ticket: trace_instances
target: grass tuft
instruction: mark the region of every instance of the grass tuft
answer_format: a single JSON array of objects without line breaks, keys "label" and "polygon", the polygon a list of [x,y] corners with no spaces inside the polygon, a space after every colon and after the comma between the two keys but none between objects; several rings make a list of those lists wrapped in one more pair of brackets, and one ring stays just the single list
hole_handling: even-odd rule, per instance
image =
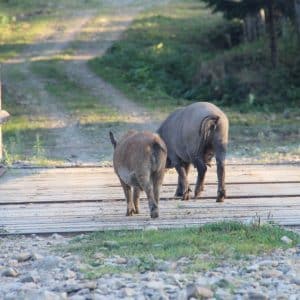
[{"label": "grass tuft", "polygon": [[[65,251],[70,251],[78,254],[83,257],[88,267],[89,271],[85,270],[90,277],[96,277],[101,274],[119,271],[133,272],[159,269],[162,261],[177,262],[183,258],[189,258],[189,263],[180,267],[183,271],[190,272],[198,270],[207,270],[215,267],[225,260],[230,261],[234,260],[245,259],[250,255],[261,255],[272,251],[278,248],[284,249],[294,246],[300,242],[300,236],[275,225],[247,225],[237,222],[220,222],[201,226],[200,228],[180,229],[149,231],[120,231],[98,232],[74,239]],[[120,256],[126,258],[129,263],[133,259],[138,259],[136,264],[127,264],[123,266],[114,265],[111,269],[105,262],[105,260]],[[290,245],[286,245],[280,240],[282,236],[287,236],[294,242]],[[95,254],[100,251],[104,257],[100,263],[95,258]],[[114,241],[114,245],[118,245],[118,247],[108,247],[108,241]]]}]

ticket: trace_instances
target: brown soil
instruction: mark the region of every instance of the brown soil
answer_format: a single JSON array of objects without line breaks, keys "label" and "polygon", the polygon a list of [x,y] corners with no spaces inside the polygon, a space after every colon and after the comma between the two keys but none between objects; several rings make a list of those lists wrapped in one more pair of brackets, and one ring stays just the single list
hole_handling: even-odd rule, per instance
[{"label": "brown soil", "polygon": [[[69,21],[63,26],[58,26],[51,36],[44,36],[25,49],[20,56],[6,62],[3,68],[8,68],[12,64],[19,63],[20,71],[26,78],[24,85],[26,85],[26,91],[33,91],[24,95],[24,101],[40,114],[52,120],[52,126],[56,129],[54,138],[55,142],[53,147],[46,150],[48,158],[63,158],[66,162],[79,163],[98,163],[100,159],[111,160],[112,149],[108,146],[107,132],[99,132],[99,140],[95,141],[95,137],[84,134],[72,116],[59,105],[59,100],[47,92],[44,81],[37,77],[30,69],[31,61],[45,57],[51,57],[61,54],[67,49],[72,47],[72,43],[84,34],[85,29],[95,17],[101,15],[100,8],[98,12],[89,10],[78,12],[73,21]],[[113,42],[119,39],[122,33],[128,26],[139,12],[149,6],[149,1],[134,1],[130,0],[122,1],[106,1],[105,5],[111,8],[111,16],[103,18],[103,22],[96,31],[88,36],[93,43],[86,42],[83,48],[73,50],[72,57],[65,65],[68,76],[86,88],[104,104],[116,108],[126,119],[128,124],[137,124],[138,129],[145,129],[154,130],[157,126],[151,122],[149,114],[145,109],[134,103],[119,91],[90,71],[86,64],[89,59],[103,55]],[[161,3],[161,1],[151,1],[153,6],[154,2]],[[105,146],[101,147],[104,141]]]}]

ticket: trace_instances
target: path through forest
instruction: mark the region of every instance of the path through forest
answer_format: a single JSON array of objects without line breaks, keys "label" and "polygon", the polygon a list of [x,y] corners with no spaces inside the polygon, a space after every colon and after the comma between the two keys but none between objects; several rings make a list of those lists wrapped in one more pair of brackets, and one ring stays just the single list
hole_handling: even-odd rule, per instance
[{"label": "path through forest", "polygon": [[[48,83],[32,72],[31,65],[34,61],[49,59],[62,54],[84,35],[86,30],[91,24],[95,18],[99,18],[102,13],[100,5],[98,10],[83,10],[72,16],[66,15],[66,21],[63,26],[58,26],[50,35],[46,35],[24,49],[21,55],[6,62],[4,66],[4,71],[12,64],[19,64],[22,75],[27,79],[22,83],[17,84],[18,91],[29,105],[41,115],[45,115],[52,120],[51,125],[55,132],[53,148],[45,149],[48,157],[57,157],[71,163],[98,163],[100,157],[110,160],[112,151],[107,134],[108,129],[94,134],[98,137],[88,135],[78,126],[78,122],[60,103],[60,99],[49,93],[44,85]],[[66,73],[71,80],[88,90],[91,96],[95,97],[105,105],[116,109],[126,120],[127,125],[121,131],[134,128],[155,130],[156,124],[152,123],[146,109],[134,103],[119,91],[93,73],[87,66],[87,61],[95,57],[102,56],[115,40],[120,39],[121,35],[138,13],[151,5],[161,3],[161,1],[141,1],[127,0],[119,1],[103,1],[106,8],[105,12],[109,11],[109,17],[105,16],[101,19],[101,23],[88,37],[91,42],[87,41],[79,48],[72,48],[71,58],[64,64]],[[120,131],[119,126],[115,131]]]}]

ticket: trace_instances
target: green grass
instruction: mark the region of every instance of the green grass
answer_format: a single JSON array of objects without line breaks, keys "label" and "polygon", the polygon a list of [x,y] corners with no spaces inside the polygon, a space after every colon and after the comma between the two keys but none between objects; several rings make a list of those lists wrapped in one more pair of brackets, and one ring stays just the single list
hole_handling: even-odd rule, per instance
[{"label": "green grass", "polygon": [[[222,222],[218,223],[205,225],[199,228],[150,231],[126,231],[114,232],[110,231],[93,233],[79,238],[75,238],[71,243],[64,251],[70,251],[80,255],[87,264],[85,271],[88,277],[96,277],[103,273],[124,272],[134,272],[138,271],[143,272],[147,270],[157,270],[162,260],[177,262],[181,257],[186,257],[190,259],[190,263],[186,266],[181,267],[183,272],[190,272],[209,269],[213,268],[223,261],[229,261],[242,259],[246,259],[250,255],[259,255],[270,252],[278,248],[287,248],[296,245],[300,240],[299,235],[276,226],[266,225],[246,225],[236,222]],[[105,265],[102,261],[117,255],[129,259],[138,258],[138,263],[131,266],[127,265],[123,267]],[[285,245],[280,239],[284,234],[293,240],[293,245]],[[104,255],[103,260],[95,259],[94,255],[100,252]],[[207,255],[207,259],[203,260],[201,255]],[[114,241],[114,243],[109,243],[106,241]]]},{"label": "green grass", "polygon": [[[62,55],[56,56],[47,53],[47,48],[40,52],[42,58],[35,60],[28,59],[27,63],[19,62],[5,66],[2,70],[3,88],[3,107],[12,114],[9,122],[3,126],[3,137],[5,149],[5,161],[10,164],[20,160],[30,161],[35,164],[44,165],[60,164],[64,157],[49,157],[46,150],[51,146],[55,145],[57,136],[62,129],[57,124],[57,120],[51,117],[51,105],[47,108],[44,92],[37,88],[34,82],[28,79],[25,69],[28,64],[30,70],[42,84],[45,90],[59,110],[81,128],[79,129],[89,135],[93,135],[93,141],[97,137],[95,132],[104,127],[109,127],[113,124],[124,121],[116,110],[100,102],[102,97],[94,97],[89,90],[68,77],[64,69],[70,60],[73,53],[72,49],[67,49],[63,51]],[[101,14],[108,16],[112,8],[98,0],[81,0],[77,1],[69,0],[60,1],[54,0],[48,2],[36,0],[23,1],[19,0],[12,0],[8,2],[0,2],[0,27],[1,31],[0,44],[0,62],[21,55],[25,47],[39,45],[39,38],[44,39],[52,34],[59,27],[64,27],[75,22],[79,16],[78,11],[87,12],[92,9],[102,8]],[[36,156],[36,142],[38,136],[45,150]]]},{"label": "green grass", "polygon": [[[116,85],[129,95],[152,110],[159,105],[160,109],[167,110],[175,106],[187,103],[180,97],[191,83],[201,57],[199,53],[199,45],[205,44],[204,34],[208,28],[222,22],[220,16],[212,15],[209,10],[203,9],[203,5],[199,2],[191,1],[172,1],[169,5],[156,8],[141,14],[124,34],[122,40],[114,44],[103,58],[97,58],[89,62],[91,69]],[[205,56],[213,56],[214,50],[210,54],[206,53]]]},{"label": "green grass", "polygon": [[90,1],[84,2],[86,1],[76,1],[66,0],[62,1],[54,0],[50,2],[39,0],[29,0],[25,1],[21,0],[15,0],[11,1],[0,1],[0,29],[1,33],[0,40],[0,62],[16,56],[21,53],[21,51],[35,40],[41,37],[49,35],[53,32],[58,23],[62,22],[62,12],[63,8],[71,13],[80,8],[81,7],[86,7]]},{"label": "green grass", "polygon": [[[141,14],[123,35],[121,40],[115,43],[103,57],[90,60],[89,65],[93,71],[115,85],[131,98],[153,111],[159,111],[166,115],[178,106],[187,105],[194,101],[210,101],[220,106],[228,115],[230,122],[230,154],[245,157],[253,157],[263,162],[283,159],[290,154],[296,158],[300,156],[299,138],[300,114],[300,84],[298,56],[300,45],[291,28],[287,27],[279,42],[280,50],[280,63],[276,72],[270,70],[268,42],[265,38],[253,43],[242,43],[228,49],[222,45],[225,30],[233,25],[223,20],[219,14],[213,14],[199,1],[192,0],[184,1],[177,0],[158,8],[153,8]],[[286,149],[287,154],[281,154],[282,146]]]},{"label": "green grass", "polygon": [[167,106],[174,106],[188,103],[187,99],[196,101],[207,100],[245,112],[249,111],[281,111],[286,108],[286,103],[297,109],[299,116],[300,90],[300,79],[299,75],[300,61],[297,54],[300,50],[300,44],[294,32],[287,26],[279,42],[280,62],[278,69],[274,72],[270,67],[269,58],[268,39],[264,38],[254,43],[233,44],[233,47],[225,47],[224,42],[226,35],[234,30],[240,30],[240,23],[230,24],[218,14],[212,14],[210,10],[205,7],[201,1],[190,0],[186,1],[178,0],[161,7],[152,9],[140,15],[123,35],[122,40],[115,43],[103,57],[90,60],[90,66],[93,71],[110,81],[136,100],[151,108],[158,105],[163,108]]},{"label": "green grass", "polygon": [[[6,103],[5,107],[12,115],[8,123],[3,126],[5,153],[4,161],[9,164],[18,161],[24,161],[31,162],[36,165],[61,165],[66,157],[55,156],[51,156],[47,150],[53,148],[56,144],[56,138],[64,128],[57,125],[57,119],[51,117],[51,104],[47,105],[45,98],[39,91],[34,89],[28,82],[26,77],[20,72],[18,73],[14,65],[10,71],[12,76],[18,75],[19,80],[15,88],[8,89],[5,95]],[[68,61],[61,58],[54,57],[53,59],[36,61],[30,64],[30,70],[43,85],[45,91],[51,98],[51,102],[58,108],[59,112],[66,115],[69,120],[78,127],[78,130],[92,141],[97,140],[104,135],[108,137],[106,133],[110,127],[119,132],[126,129],[129,125],[127,117],[120,114],[104,100],[99,96],[93,95],[87,87],[81,85],[66,74],[65,68]],[[101,145],[102,151],[105,147],[104,153],[99,154],[100,161],[107,161],[108,153],[111,153],[111,146],[108,141],[107,145]],[[43,155],[36,155],[35,151],[35,147],[37,136],[39,136],[44,149]]]},{"label": "green grass", "polygon": [[[283,36],[280,45],[281,59],[279,70],[274,74],[268,73],[262,62],[266,60],[267,47],[265,41],[259,41],[255,44],[243,44],[228,50],[215,43],[226,24],[220,15],[211,14],[199,0],[175,0],[164,6],[154,7],[140,14],[127,31],[123,34],[122,39],[114,44],[103,58],[97,58],[89,62],[91,69],[115,85],[131,98],[153,111],[158,120],[179,106],[189,104],[191,99],[213,101],[220,105],[227,113],[231,122],[230,137],[230,151],[234,154],[259,158],[269,161],[281,155],[276,149],[283,146],[293,155],[300,157],[299,136],[300,111],[295,100],[285,104],[290,99],[299,99],[298,68],[296,57],[298,48],[296,39]],[[0,62],[18,55],[29,45],[34,45],[36,39],[50,35],[57,28],[76,21],[77,11],[95,9],[101,7],[101,12],[84,28],[84,33],[59,55],[55,56],[45,54],[42,60],[30,61],[30,71],[43,82],[47,93],[56,101],[57,106],[94,139],[95,133],[116,125],[118,131],[126,121],[115,110],[105,105],[87,89],[68,77],[64,69],[77,50],[89,43],[99,27],[110,15],[113,8],[109,4],[96,0],[53,0],[49,3],[41,0],[11,0],[0,2]],[[43,98],[32,82],[28,82],[26,73],[22,72],[23,63],[16,63],[5,67],[3,108],[10,112],[12,116],[9,122],[3,127],[5,144],[9,160],[34,160],[34,148],[36,137],[40,136],[45,148],[54,142],[59,130],[47,111],[42,111],[40,103]],[[198,81],[201,72],[208,76],[205,70],[217,73],[223,62],[243,82],[238,87],[233,84],[232,78],[219,86],[208,85],[200,86]],[[246,90],[239,87],[251,85],[254,79],[259,81],[250,93],[243,95]],[[222,98],[212,95],[211,90],[218,91],[222,88]],[[263,99],[257,93],[265,94],[266,105],[258,105]],[[280,111],[274,112],[273,106],[278,108],[281,103],[285,106]],[[237,99],[243,99],[241,103],[235,103]],[[270,88],[269,84],[273,79],[274,84]],[[247,67],[240,70],[244,63]]]},{"label": "green grass", "polygon": [[65,66],[68,62],[61,60],[51,59],[53,60],[35,62],[31,68],[34,74],[40,79],[45,81],[45,87],[47,92],[54,97],[59,100],[59,105],[61,105],[61,110],[67,112],[75,118],[77,119],[80,124],[84,124],[100,122],[108,122],[117,121],[121,119],[116,110],[113,108],[103,104],[96,96],[91,95],[90,91],[86,87],[80,86],[77,82],[72,80],[64,71]]}]

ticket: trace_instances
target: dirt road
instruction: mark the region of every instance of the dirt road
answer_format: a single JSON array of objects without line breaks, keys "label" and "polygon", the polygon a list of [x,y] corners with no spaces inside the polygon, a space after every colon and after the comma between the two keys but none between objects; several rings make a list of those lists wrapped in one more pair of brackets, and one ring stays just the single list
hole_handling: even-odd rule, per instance
[{"label": "dirt road", "polygon": [[[66,21],[63,26],[59,26],[49,35],[45,35],[34,43],[25,48],[21,55],[6,62],[4,70],[14,64],[18,64],[20,73],[26,80],[17,84],[18,93],[22,95],[27,106],[31,106],[32,110],[41,115],[51,119],[51,127],[54,133],[51,135],[52,143],[45,147],[45,151],[48,158],[58,158],[63,160],[67,163],[79,164],[86,163],[98,163],[111,159],[112,149],[107,136],[108,129],[112,129],[118,132],[134,127],[154,130],[157,126],[152,123],[147,111],[133,102],[112,86],[91,72],[87,65],[87,61],[95,57],[102,56],[112,43],[120,38],[122,33],[129,25],[139,12],[150,6],[149,1],[123,0],[125,1],[104,1],[105,15],[101,18],[97,28],[92,24],[95,19],[101,17],[103,7],[93,10],[83,10],[72,16],[66,15]],[[105,128],[99,132],[88,134],[78,125],[78,120],[61,105],[59,98],[48,92],[45,85],[50,84],[32,72],[32,63],[39,60],[51,59],[63,54],[68,48],[72,48],[72,53],[64,65],[66,74],[79,85],[89,90],[90,95],[97,98],[104,105],[115,108],[126,120],[125,124]],[[71,46],[74,42],[84,38],[85,42],[81,48]],[[160,1],[151,1],[151,6],[162,2]],[[48,139],[45,136],[41,138]]]}]

